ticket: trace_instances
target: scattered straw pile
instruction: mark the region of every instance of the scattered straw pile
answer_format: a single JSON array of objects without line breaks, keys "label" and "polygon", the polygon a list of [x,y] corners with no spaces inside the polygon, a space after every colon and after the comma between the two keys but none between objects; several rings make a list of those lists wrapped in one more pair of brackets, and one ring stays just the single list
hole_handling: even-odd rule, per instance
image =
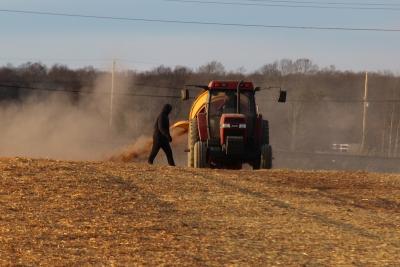
[{"label": "scattered straw pile", "polygon": [[71,162],[23,159],[1,159],[0,164],[0,265],[49,266],[94,265],[98,266],[169,265],[212,266],[237,265],[270,266],[400,266],[400,177],[366,173],[271,171],[222,171],[150,166],[136,163],[92,162]]},{"label": "scattered straw pile", "polygon": [[[146,159],[150,154],[153,142],[152,137],[145,136],[141,136],[131,145],[126,148],[122,151],[110,157],[109,160],[115,162],[129,162]],[[180,128],[171,130],[171,135],[173,139],[173,145],[179,144],[186,141],[186,134],[187,132]]]}]

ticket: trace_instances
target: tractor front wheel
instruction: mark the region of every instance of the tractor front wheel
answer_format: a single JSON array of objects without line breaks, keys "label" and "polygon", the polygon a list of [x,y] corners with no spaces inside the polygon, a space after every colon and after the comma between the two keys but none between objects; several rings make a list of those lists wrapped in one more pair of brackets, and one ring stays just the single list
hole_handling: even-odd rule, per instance
[{"label": "tractor front wheel", "polygon": [[260,169],[261,161],[261,156],[258,157],[258,158],[251,163],[251,165],[253,168],[253,170],[258,170]]}]

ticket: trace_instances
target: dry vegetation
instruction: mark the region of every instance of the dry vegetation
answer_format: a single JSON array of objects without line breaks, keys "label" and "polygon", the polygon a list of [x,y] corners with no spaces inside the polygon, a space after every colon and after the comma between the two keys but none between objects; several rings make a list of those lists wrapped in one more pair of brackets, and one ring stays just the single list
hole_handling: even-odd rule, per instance
[{"label": "dry vegetation", "polygon": [[249,265],[300,266],[399,266],[400,259],[400,176],[362,173],[328,172],[306,172],[281,170],[267,171],[231,171],[203,170],[150,166],[138,163],[88,162],[72,162],[45,160],[17,159],[0,159],[0,265],[83,265],[118,265],[137,264],[210,265],[219,266],[227,264]]}]

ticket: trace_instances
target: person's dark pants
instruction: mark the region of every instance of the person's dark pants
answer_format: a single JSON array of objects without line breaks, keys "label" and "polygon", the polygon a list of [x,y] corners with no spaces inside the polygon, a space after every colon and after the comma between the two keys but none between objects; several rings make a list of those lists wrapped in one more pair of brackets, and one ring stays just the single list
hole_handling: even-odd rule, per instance
[{"label": "person's dark pants", "polygon": [[167,157],[168,163],[171,166],[175,166],[174,160],[173,157],[172,150],[169,143],[167,139],[163,138],[153,137],[153,144],[152,148],[148,161],[149,164],[153,164],[154,160],[158,153],[160,149],[161,148],[165,153]]}]

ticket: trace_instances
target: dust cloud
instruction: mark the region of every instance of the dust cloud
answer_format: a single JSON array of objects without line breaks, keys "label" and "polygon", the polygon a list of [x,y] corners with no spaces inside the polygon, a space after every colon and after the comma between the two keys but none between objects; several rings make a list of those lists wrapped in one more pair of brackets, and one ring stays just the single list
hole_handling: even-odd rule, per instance
[{"label": "dust cloud", "polygon": [[[33,92],[28,96],[16,103],[1,103],[0,108],[0,157],[7,157],[21,156],[22,157],[47,158],[65,160],[107,160],[111,158],[124,161],[135,160],[141,160],[146,157],[152,142],[151,137],[154,120],[160,111],[160,104],[156,103],[157,108],[149,109],[144,112],[139,109],[124,109],[127,104],[133,106],[138,102],[149,105],[142,99],[128,98],[122,94],[131,87],[132,81],[127,81],[122,77],[117,77],[118,93],[113,100],[115,116],[110,128],[110,75],[105,75],[98,79],[95,89],[82,89],[82,93],[78,95],[60,91],[54,92]],[[123,151],[123,153],[116,154],[116,151]]]},{"label": "dust cloud", "polygon": [[95,159],[102,153],[106,152],[106,148],[104,144],[99,144],[99,140],[106,141],[108,138],[108,128],[104,123],[100,114],[96,114],[95,111],[85,107],[74,107],[69,97],[54,94],[43,99],[39,99],[35,96],[24,100],[22,104],[14,104],[1,107],[0,116],[1,120],[0,131],[0,152],[1,156],[20,156],[65,159]]}]

